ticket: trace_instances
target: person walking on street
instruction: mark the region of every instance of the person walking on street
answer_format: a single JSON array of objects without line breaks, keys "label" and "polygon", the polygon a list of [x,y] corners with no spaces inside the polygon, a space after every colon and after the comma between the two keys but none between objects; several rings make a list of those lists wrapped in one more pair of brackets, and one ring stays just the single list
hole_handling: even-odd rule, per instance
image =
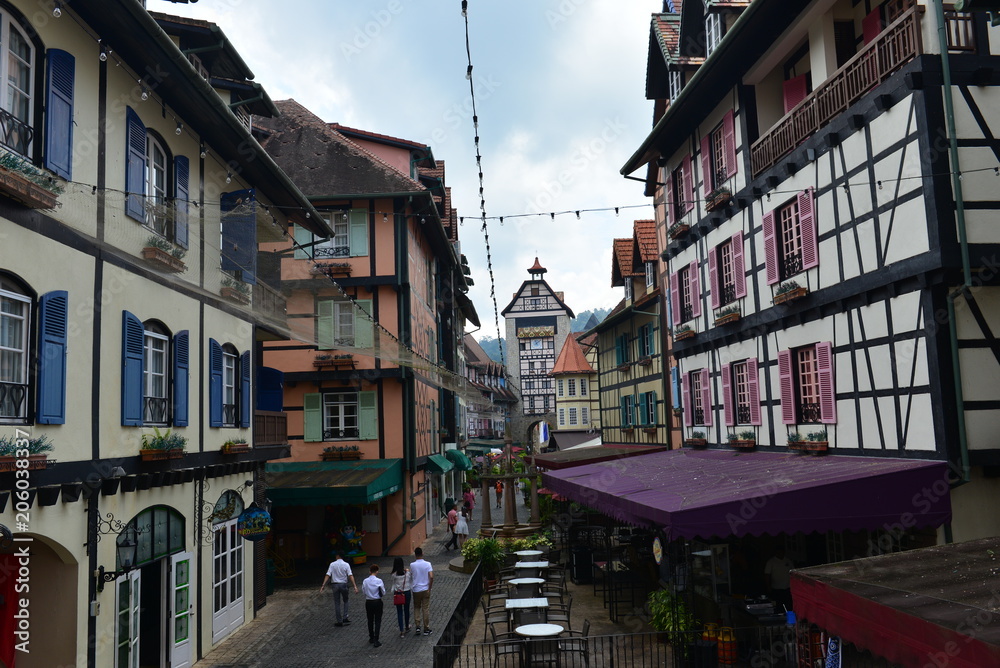
[{"label": "person walking on street", "polygon": [[[325,589],[326,584],[330,583],[334,593],[335,621],[334,626],[340,627],[350,623],[348,608],[349,601],[348,588],[348,582],[353,588],[355,593],[359,592],[350,566],[342,560],[342,555],[338,552],[335,556],[335,560],[330,564],[320,589],[321,594]],[[343,616],[341,612],[341,605],[343,605]]]},{"label": "person walking on street", "polygon": [[454,530],[457,538],[457,547],[460,551],[464,543],[468,536],[469,532],[468,518],[471,514],[471,509],[468,505],[464,505],[461,513],[458,517]]},{"label": "person walking on street", "polygon": [[379,566],[373,563],[370,567],[370,576],[363,581],[362,587],[365,597],[365,605],[369,636],[369,643],[376,647],[380,647],[379,634],[382,620],[383,606],[383,597],[385,593],[385,587],[382,581],[378,576]]},{"label": "person walking on street", "polygon": [[444,548],[447,550],[458,547],[458,538],[455,529],[458,519],[458,510],[454,506],[447,512],[447,518],[450,535],[450,540],[444,543]]},{"label": "person walking on street", "polygon": [[471,512],[474,508],[475,502],[475,495],[470,485],[465,485],[463,497],[463,501],[469,506],[470,513],[469,517],[471,517]]},{"label": "person walking on street", "polygon": [[501,508],[502,499],[502,495],[504,487],[503,482],[498,480],[495,485],[496,497],[496,508]]},{"label": "person walking on street", "polygon": [[[400,637],[404,637],[410,631],[410,608],[412,581],[412,577],[409,569],[405,568],[402,557],[395,557],[393,564],[391,583],[393,592],[398,624],[400,631]],[[397,602],[400,595],[404,598],[402,603]],[[405,615],[405,627],[404,624],[404,613]]]},{"label": "person walking on street", "polygon": [[412,578],[412,586],[414,609],[415,634],[420,635],[422,629],[424,636],[430,635],[432,631],[429,626],[429,611],[430,595],[433,584],[433,568],[431,564],[423,559],[422,548],[418,547],[414,551],[415,559],[411,564],[410,571]]}]

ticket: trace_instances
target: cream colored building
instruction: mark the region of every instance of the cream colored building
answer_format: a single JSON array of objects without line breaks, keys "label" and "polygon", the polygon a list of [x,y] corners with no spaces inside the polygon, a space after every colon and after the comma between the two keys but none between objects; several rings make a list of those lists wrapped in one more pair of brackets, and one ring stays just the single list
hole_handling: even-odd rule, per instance
[{"label": "cream colored building", "polygon": [[[14,0],[0,6],[3,78],[8,84],[0,115],[0,237],[0,455],[30,443],[34,451],[52,445],[43,464],[18,456],[0,468],[0,524],[13,534],[0,548],[1,615],[0,664],[29,668],[61,666],[188,666],[251,617],[264,600],[263,581],[253,575],[264,545],[243,540],[236,519],[262,492],[257,475],[264,461],[286,451],[283,412],[265,398],[278,379],[258,366],[261,340],[285,336],[284,306],[257,251],[257,242],[281,238],[290,221],[330,234],[319,215],[251,137],[247,113],[267,113],[266,97],[221,32],[198,22],[171,38],[136,0],[78,0],[53,6]],[[142,441],[166,434],[183,439],[175,457],[147,462],[140,453]],[[249,447],[242,455],[222,452],[224,443],[243,438]],[[12,638],[10,620],[27,613],[30,627]],[[218,49],[185,56],[210,37]],[[7,573],[19,573],[29,587],[17,591]],[[232,82],[214,87],[216,74]]]}]

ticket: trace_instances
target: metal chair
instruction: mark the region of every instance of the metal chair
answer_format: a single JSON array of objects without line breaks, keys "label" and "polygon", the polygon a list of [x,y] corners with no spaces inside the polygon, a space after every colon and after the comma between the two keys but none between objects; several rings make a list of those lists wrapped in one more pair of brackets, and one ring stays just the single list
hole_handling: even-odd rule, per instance
[{"label": "metal chair", "polygon": [[547,621],[551,623],[564,623],[568,631],[571,627],[570,618],[572,599],[570,595],[565,603],[554,603],[550,602],[547,612]]},{"label": "metal chair", "polygon": [[581,657],[584,665],[589,667],[589,637],[590,624],[589,620],[585,620],[581,631],[575,631],[567,630],[558,640],[559,666],[574,666],[578,665],[574,657],[578,656]]},{"label": "metal chair", "polygon": [[506,632],[510,631],[508,610],[502,605],[498,606],[490,606],[484,601],[480,601],[484,612],[484,620],[485,624],[483,641],[486,642],[487,626],[492,630],[492,624],[502,624]]},{"label": "metal chair", "polygon": [[543,597],[560,602],[562,602],[567,593],[565,588],[554,583],[545,583],[540,586],[539,594]]},{"label": "metal chair", "polygon": [[494,668],[498,665],[502,656],[506,662],[507,657],[516,657],[518,666],[523,666],[523,647],[522,638],[511,632],[496,633],[492,625],[488,627],[492,636],[494,657]]}]

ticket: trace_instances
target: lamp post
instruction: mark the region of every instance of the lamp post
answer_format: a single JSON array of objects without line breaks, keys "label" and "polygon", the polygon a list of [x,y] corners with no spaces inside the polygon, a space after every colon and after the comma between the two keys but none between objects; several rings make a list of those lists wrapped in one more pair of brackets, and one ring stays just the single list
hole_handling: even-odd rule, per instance
[{"label": "lamp post", "polygon": [[104,566],[99,566],[97,573],[95,574],[97,578],[97,592],[103,592],[105,583],[112,582],[118,578],[130,572],[134,567],[137,543],[133,530],[126,529],[126,532],[120,536],[116,542],[116,547],[117,561],[121,566],[121,570],[113,571],[105,571]]}]

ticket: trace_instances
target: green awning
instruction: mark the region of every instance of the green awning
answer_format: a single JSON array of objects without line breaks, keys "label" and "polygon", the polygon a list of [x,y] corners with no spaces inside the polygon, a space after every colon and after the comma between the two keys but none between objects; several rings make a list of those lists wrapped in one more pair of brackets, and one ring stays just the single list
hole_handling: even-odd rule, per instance
[{"label": "green awning", "polygon": [[453,463],[446,457],[442,455],[432,454],[427,457],[426,467],[426,471],[434,473],[446,473],[453,469]]},{"label": "green awning", "polygon": [[492,449],[503,449],[505,441],[497,439],[481,439],[479,440],[471,440],[467,443],[466,448],[468,450],[475,450],[481,452],[488,452]]},{"label": "green awning", "polygon": [[454,449],[448,449],[445,454],[448,459],[452,462],[457,470],[462,471],[467,471],[473,468],[472,463],[468,456],[460,450]]},{"label": "green awning", "polygon": [[402,489],[403,472],[402,459],[380,459],[374,460],[311,462],[267,463],[266,468],[268,483],[267,497],[277,506],[314,505],[361,505],[373,503]]}]

